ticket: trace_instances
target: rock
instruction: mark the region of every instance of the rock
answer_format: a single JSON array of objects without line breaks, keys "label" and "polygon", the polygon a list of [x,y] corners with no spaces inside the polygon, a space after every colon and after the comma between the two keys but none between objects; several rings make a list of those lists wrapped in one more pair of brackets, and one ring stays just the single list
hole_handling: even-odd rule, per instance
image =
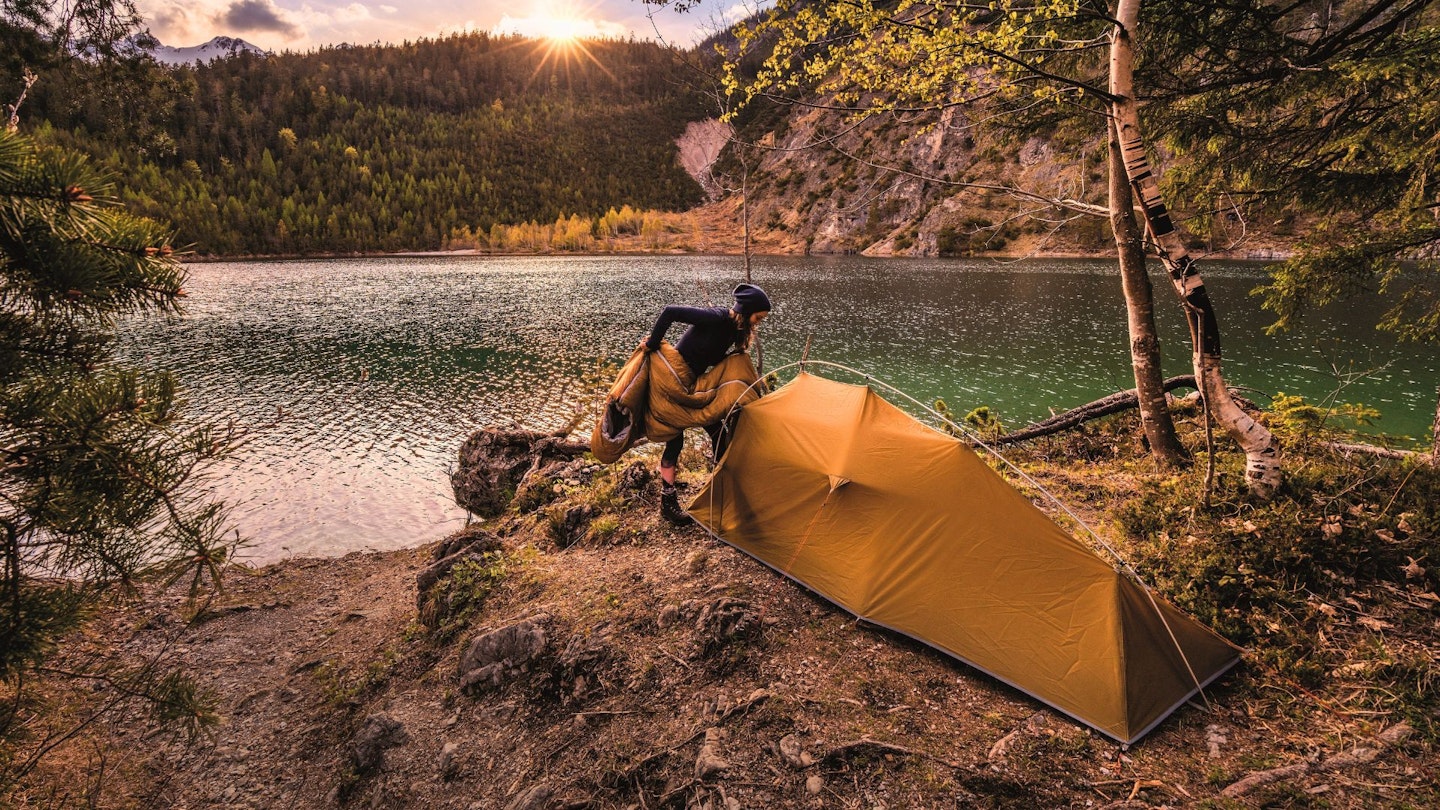
[{"label": "rock", "polygon": [[644,462],[636,461],[631,464],[622,471],[618,477],[616,488],[619,492],[640,497],[645,497],[653,494],[655,474],[650,465]]},{"label": "rock", "polygon": [[455,756],[459,748],[458,742],[446,742],[442,747],[438,760],[438,772],[442,781],[450,782],[458,772],[458,764]]},{"label": "rock", "polygon": [[365,722],[352,740],[349,749],[350,761],[356,772],[362,775],[372,773],[380,768],[386,751],[408,741],[408,736],[402,723],[384,714],[373,714],[366,718]]},{"label": "rock", "polygon": [[551,801],[555,792],[554,788],[546,784],[542,783],[530,788],[520,794],[506,806],[506,810],[548,810],[552,805]]},{"label": "rock", "polygon": [[602,625],[588,633],[578,632],[571,635],[562,651],[556,658],[555,665],[551,672],[554,685],[562,700],[567,702],[578,701],[595,688],[600,686],[611,655],[609,642],[611,633],[609,626]]},{"label": "rock", "polygon": [[703,607],[695,621],[695,629],[700,635],[704,646],[708,650],[755,636],[763,627],[763,620],[758,609],[749,602],[731,597],[721,597]]},{"label": "rock", "polygon": [[707,565],[709,560],[709,552],[705,549],[699,549],[690,554],[686,561],[686,568],[688,573],[692,575],[697,575],[703,572]]},{"label": "rock", "polygon": [[695,778],[702,781],[730,768],[730,764],[722,757],[722,744],[724,737],[724,731],[716,726],[706,730],[704,742],[701,747],[695,763]]},{"label": "rock", "polygon": [[585,538],[590,524],[599,512],[594,506],[587,504],[569,507],[562,513],[552,515],[549,521],[549,532],[552,540],[562,549],[572,546]]},{"label": "rock", "polygon": [[541,614],[475,637],[461,655],[458,669],[461,689],[466,690],[498,687],[527,671],[532,661],[544,651],[547,641],[545,629],[551,618],[547,615]]},{"label": "rock", "polygon": [[810,766],[816,761],[808,752],[804,751],[803,746],[795,735],[791,734],[781,738],[779,742],[779,750],[783,759],[794,768],[798,769]]},{"label": "rock", "polygon": [[588,445],[564,442],[561,437],[529,431],[513,431],[485,428],[470,436],[460,447],[457,467],[451,475],[451,482],[457,504],[474,514],[489,517],[497,516],[507,509],[523,478],[531,471],[545,466],[547,462],[572,458],[588,451]]},{"label": "rock", "polygon": [[478,559],[481,554],[502,548],[502,543],[498,537],[476,526],[470,526],[446,538],[437,548],[432,563],[416,575],[417,599],[417,610],[424,616],[431,592],[440,581],[447,577],[455,565],[467,559]]},{"label": "rock", "polygon": [[824,789],[825,781],[823,777],[819,774],[812,774],[806,781],[806,789],[809,794],[814,795],[818,795]]},{"label": "rock", "polygon": [[1206,727],[1206,741],[1209,758],[1216,759],[1221,757],[1221,746],[1228,742],[1228,737],[1220,726],[1214,725],[1210,725]]},{"label": "rock", "polygon": [[559,461],[545,462],[537,457],[535,465],[524,474],[516,487],[511,506],[521,512],[532,512],[550,503],[565,493],[565,481],[571,479],[579,466],[585,464],[582,460],[567,462]]}]

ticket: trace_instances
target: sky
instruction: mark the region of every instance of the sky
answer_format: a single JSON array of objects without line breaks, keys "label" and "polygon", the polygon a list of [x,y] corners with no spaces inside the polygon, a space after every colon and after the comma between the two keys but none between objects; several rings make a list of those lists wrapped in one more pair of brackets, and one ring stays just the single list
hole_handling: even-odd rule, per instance
[{"label": "sky", "polygon": [[559,31],[576,36],[610,36],[661,39],[676,45],[689,45],[716,29],[719,20],[744,16],[746,5],[755,0],[701,0],[697,8],[683,14],[634,0],[139,0],[137,4],[151,31],[163,44],[182,47],[201,44],[218,35],[239,37],[265,49],[303,51],[322,45],[398,42],[465,31],[483,31],[543,36]]}]

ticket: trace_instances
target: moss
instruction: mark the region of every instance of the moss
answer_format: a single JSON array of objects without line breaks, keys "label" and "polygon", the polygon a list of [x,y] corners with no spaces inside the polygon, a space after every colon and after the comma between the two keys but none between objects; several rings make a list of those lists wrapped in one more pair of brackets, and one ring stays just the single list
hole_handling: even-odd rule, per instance
[{"label": "moss", "polygon": [[433,603],[441,608],[441,618],[433,635],[441,641],[453,638],[467,627],[483,607],[490,594],[510,575],[517,562],[503,550],[481,552],[477,559],[465,560],[455,565],[449,576],[437,586],[431,598]]}]

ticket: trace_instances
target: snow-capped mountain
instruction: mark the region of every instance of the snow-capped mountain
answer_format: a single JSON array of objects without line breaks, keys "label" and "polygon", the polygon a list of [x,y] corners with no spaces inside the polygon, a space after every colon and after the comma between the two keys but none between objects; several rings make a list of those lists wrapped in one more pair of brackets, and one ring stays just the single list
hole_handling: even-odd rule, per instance
[{"label": "snow-capped mountain", "polygon": [[154,46],[146,47],[137,41],[136,45],[149,52],[158,63],[169,65],[177,65],[195,63],[204,63],[217,59],[234,57],[242,53],[253,53],[261,57],[268,56],[268,52],[240,38],[217,36],[203,44],[189,47],[176,47],[164,45],[151,38]]}]

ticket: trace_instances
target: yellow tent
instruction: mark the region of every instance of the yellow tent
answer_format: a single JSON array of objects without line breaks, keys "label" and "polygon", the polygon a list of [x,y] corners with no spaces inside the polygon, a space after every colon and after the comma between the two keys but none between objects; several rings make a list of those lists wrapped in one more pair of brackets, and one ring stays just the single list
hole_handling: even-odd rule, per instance
[{"label": "yellow tent", "polygon": [[1238,661],[1238,649],[1164,601],[1152,596],[1063,530],[957,440],[925,426],[863,386],[846,385],[802,372],[794,381],[743,409],[732,445],[688,510],[711,533],[866,620],[915,638],[972,665],[1121,742],[1132,743]]}]

